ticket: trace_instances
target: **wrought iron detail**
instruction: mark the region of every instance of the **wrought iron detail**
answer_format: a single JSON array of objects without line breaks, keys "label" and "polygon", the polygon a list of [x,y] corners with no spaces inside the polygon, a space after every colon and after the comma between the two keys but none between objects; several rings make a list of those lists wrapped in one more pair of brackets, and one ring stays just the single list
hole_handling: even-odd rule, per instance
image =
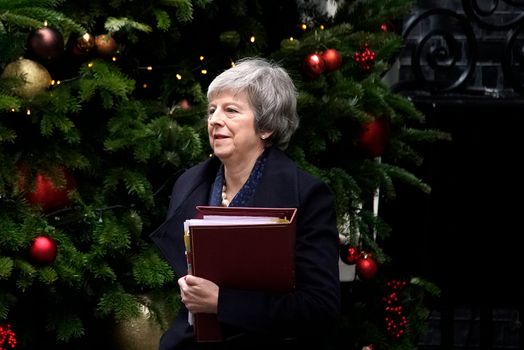
[{"label": "wrought iron detail", "polygon": [[501,64],[505,77],[510,81],[513,88],[520,93],[524,93],[524,45],[522,40],[518,40],[519,35],[524,32],[524,24],[522,24],[518,27],[513,29],[508,33],[505,45],[503,57]]},{"label": "wrought iron detail", "polygon": [[[415,77],[421,87],[433,91],[446,91],[453,90],[463,85],[472,74],[475,66],[477,48],[475,34],[468,20],[463,16],[448,9],[436,8],[427,11],[409,20],[402,35],[407,43],[407,50],[410,46],[410,34],[416,30],[420,33],[411,54],[411,66]],[[427,33],[422,33],[425,26],[431,28]],[[441,23],[446,25],[437,28]]]},{"label": "wrought iron detail", "polygon": [[[519,8],[524,9],[524,2],[508,0],[503,0],[501,6],[501,2],[497,0],[482,1],[482,3],[489,6],[488,8],[484,8],[480,5],[478,0],[462,0],[462,4],[464,11],[468,17],[473,19],[482,28],[496,30],[500,30],[509,29],[515,26],[524,19],[524,13],[520,12],[511,11],[511,8]],[[502,23],[496,23],[501,18],[495,15],[498,9],[505,9],[507,14],[511,14],[507,20],[504,17]],[[502,5],[507,4],[507,7]]]},{"label": "wrought iron detail", "polygon": [[[424,9],[422,2],[404,22],[402,35],[406,44],[399,56],[399,65],[398,78],[392,88],[397,91],[403,91],[414,95],[443,94],[481,95],[495,98],[506,97],[522,98],[524,94],[524,0],[464,0],[457,2],[450,0],[436,0],[431,2],[434,8]],[[438,3],[445,7],[434,7]]]}]

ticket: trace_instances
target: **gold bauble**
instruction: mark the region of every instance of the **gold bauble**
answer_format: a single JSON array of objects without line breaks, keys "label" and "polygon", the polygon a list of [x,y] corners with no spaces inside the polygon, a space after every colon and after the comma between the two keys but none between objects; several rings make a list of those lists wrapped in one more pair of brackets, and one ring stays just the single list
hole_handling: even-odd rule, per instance
[{"label": "gold bauble", "polygon": [[24,80],[22,83],[13,88],[13,93],[24,98],[32,98],[37,94],[47,89],[51,84],[52,79],[50,74],[44,66],[32,60],[23,58],[7,64],[1,76],[3,78],[14,78],[18,77]]},{"label": "gold bauble", "polygon": [[145,305],[141,304],[140,309],[141,313],[138,317],[117,323],[115,326],[113,335],[116,347],[120,350],[158,350],[160,338],[164,331],[162,329],[159,323],[155,319],[151,317],[151,310]]}]

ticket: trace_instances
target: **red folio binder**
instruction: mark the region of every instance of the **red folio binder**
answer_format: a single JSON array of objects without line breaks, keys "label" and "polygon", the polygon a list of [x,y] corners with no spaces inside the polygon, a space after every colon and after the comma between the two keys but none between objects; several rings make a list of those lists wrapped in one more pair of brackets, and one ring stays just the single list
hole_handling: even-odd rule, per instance
[{"label": "red folio binder", "polygon": [[[294,286],[294,269],[296,225],[296,208],[217,207],[203,206],[197,206],[198,217],[206,219],[211,215],[215,220],[217,215],[232,217],[228,222],[219,222],[212,224],[199,225],[193,221],[188,228],[189,238],[188,260],[192,274],[215,282],[219,287],[252,290],[261,290],[271,292],[290,292]],[[194,314],[194,325],[196,340],[200,342],[210,342],[223,340],[218,320],[215,314]],[[279,218],[269,223],[258,223],[256,219],[248,223],[233,217],[266,217]]]}]

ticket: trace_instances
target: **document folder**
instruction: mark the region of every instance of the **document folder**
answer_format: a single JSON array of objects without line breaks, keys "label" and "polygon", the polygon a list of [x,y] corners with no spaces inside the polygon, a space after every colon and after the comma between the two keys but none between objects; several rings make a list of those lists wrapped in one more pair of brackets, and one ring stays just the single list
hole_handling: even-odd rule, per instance
[{"label": "document folder", "polygon": [[[188,273],[214,281],[219,287],[282,293],[291,291],[294,286],[294,269],[296,225],[296,208],[217,207],[198,206],[198,220],[192,219],[185,222],[186,250],[188,262]],[[202,314],[194,314],[194,328],[197,342],[210,342],[223,340],[219,323],[215,314]]]}]

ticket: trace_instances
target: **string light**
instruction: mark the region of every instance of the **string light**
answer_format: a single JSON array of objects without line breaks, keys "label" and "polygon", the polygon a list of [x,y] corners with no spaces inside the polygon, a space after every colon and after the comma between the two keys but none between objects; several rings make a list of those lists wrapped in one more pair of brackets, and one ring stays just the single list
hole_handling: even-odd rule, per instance
[{"label": "string light", "polygon": [[87,64],[88,68],[92,68],[94,64],[91,62]]},{"label": "string light", "polygon": [[11,108],[11,112],[15,112],[17,110],[15,108]]},{"label": "string light", "polygon": [[144,90],[145,89],[148,87],[147,83],[144,83],[143,86]]},{"label": "string light", "polygon": [[182,79],[182,76],[181,75],[177,73],[176,76],[177,79],[180,80]]},{"label": "string light", "polygon": [[255,36],[251,36],[250,38],[250,42],[253,43],[255,42]]},{"label": "string light", "polygon": [[318,27],[322,30],[326,29],[324,28],[326,27],[322,24]]},{"label": "string light", "polygon": [[31,110],[28,108],[26,112],[27,115],[31,115]]},{"label": "string light", "polygon": [[117,57],[115,56],[113,56],[112,59],[113,62],[116,62],[117,61]]},{"label": "string light", "polygon": [[201,72],[201,74],[205,75],[209,72],[205,69],[202,69]]},{"label": "string light", "polygon": [[303,24],[302,22],[301,29],[305,31],[306,29],[307,31],[307,26],[304,22]]},{"label": "string light", "polygon": [[153,67],[152,66],[148,66],[146,69],[149,71],[152,71],[153,69]]},{"label": "string light", "polygon": [[204,56],[202,55],[200,55],[199,58],[200,61],[203,61],[204,60]]}]

